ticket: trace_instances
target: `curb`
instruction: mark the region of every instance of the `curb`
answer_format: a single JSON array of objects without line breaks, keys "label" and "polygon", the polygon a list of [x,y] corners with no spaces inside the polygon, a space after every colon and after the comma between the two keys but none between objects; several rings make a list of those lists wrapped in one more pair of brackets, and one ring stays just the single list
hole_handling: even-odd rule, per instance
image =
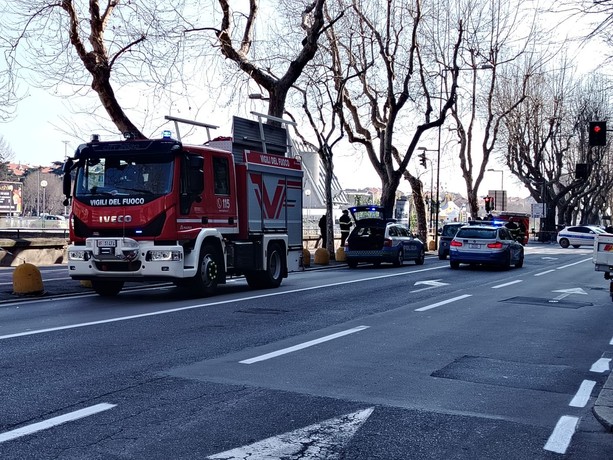
[{"label": "curb", "polygon": [[613,432],[613,374],[610,374],[608,378],[600,392],[592,410],[595,417],[609,432]]}]

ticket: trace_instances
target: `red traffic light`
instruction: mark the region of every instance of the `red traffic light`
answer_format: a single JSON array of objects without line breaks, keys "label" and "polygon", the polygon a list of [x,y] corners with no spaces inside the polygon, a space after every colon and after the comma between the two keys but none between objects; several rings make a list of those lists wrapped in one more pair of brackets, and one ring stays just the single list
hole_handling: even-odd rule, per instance
[{"label": "red traffic light", "polygon": [[606,146],[606,122],[602,121],[596,122],[589,122],[589,146]]}]

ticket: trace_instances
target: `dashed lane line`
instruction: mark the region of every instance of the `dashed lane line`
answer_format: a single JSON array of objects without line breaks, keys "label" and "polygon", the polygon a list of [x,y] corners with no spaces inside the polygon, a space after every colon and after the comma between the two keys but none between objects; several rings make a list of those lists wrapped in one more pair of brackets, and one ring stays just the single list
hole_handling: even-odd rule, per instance
[{"label": "dashed lane line", "polygon": [[569,404],[569,406],[576,407],[585,407],[591,396],[592,391],[596,384],[596,382],[591,380],[584,380],[581,385],[579,389]]},{"label": "dashed lane line", "polygon": [[517,280],[513,281],[498,285],[494,286],[492,286],[492,289],[497,289],[505,287],[522,282],[524,280]]},{"label": "dashed lane line", "polygon": [[110,409],[117,406],[113,404],[102,403],[56,417],[44,421],[29,425],[4,433],[0,433],[0,443],[8,441],[54,427],[68,422],[73,421],[99,413]]},{"label": "dashed lane line", "polygon": [[460,300],[473,296],[469,294],[459,296],[449,299],[419,308],[414,310],[420,312],[429,310],[447,304]]},{"label": "dashed lane line", "polygon": [[557,423],[553,431],[543,449],[561,454],[565,453],[575,432],[579,419],[578,417],[566,416],[562,416]]},{"label": "dashed lane line", "polygon": [[367,326],[360,326],[358,327],[343,331],[293,346],[245,360],[239,361],[242,364],[250,364],[274,358],[283,355],[304,349],[310,347],[351,334],[370,328]]}]

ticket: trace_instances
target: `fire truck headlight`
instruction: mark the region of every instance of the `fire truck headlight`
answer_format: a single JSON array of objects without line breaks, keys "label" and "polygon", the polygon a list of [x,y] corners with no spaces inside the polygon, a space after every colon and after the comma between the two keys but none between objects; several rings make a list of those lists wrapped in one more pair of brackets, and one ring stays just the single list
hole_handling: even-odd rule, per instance
[{"label": "fire truck headlight", "polygon": [[181,251],[163,250],[151,250],[147,252],[146,261],[178,261],[182,260],[182,255]]},{"label": "fire truck headlight", "polygon": [[68,252],[68,259],[72,261],[86,261],[90,259],[90,255],[89,251],[83,250],[72,250]]}]

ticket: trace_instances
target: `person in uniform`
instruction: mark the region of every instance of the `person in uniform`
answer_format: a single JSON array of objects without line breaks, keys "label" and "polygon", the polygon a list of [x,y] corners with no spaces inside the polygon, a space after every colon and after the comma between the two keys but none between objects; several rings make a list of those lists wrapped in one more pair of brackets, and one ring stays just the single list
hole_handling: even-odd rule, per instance
[{"label": "person in uniform", "polygon": [[[327,247],[327,219],[325,213],[320,219],[318,224],[320,231],[320,236],[322,243],[322,247],[325,248]],[[319,237],[316,243],[316,248],[319,241]]]},{"label": "person in uniform", "polygon": [[340,247],[344,247],[350,232],[350,229],[353,224],[349,215],[348,210],[342,210],[342,214],[339,219],[339,223],[341,236],[341,242]]}]

